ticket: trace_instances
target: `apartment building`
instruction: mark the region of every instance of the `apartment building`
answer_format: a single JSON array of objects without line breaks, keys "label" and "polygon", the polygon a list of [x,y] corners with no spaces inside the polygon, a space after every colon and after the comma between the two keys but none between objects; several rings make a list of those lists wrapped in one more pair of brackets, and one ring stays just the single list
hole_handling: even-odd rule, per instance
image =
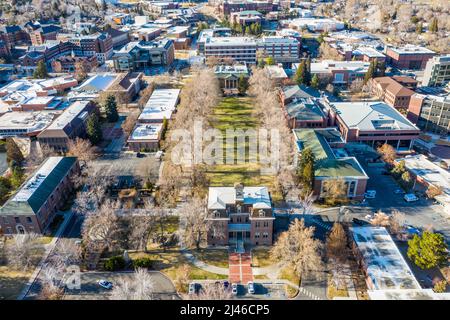
[{"label": "apartment building", "polygon": [[219,12],[226,16],[230,16],[230,14],[234,12],[247,11],[257,11],[263,13],[267,13],[278,10],[278,4],[273,1],[269,0],[258,1],[248,0],[232,0],[228,1],[220,1],[217,7]]},{"label": "apartment building", "polygon": [[59,152],[66,152],[68,149],[68,145],[70,141],[78,137],[82,138],[86,138],[86,123],[92,113],[95,112],[95,105],[89,101],[77,101],[73,103],[46,128],[37,137],[37,138],[41,146],[45,145]]},{"label": "apartment building", "polygon": [[7,235],[15,234],[34,233],[41,234],[47,232],[49,226],[53,220],[57,212],[65,203],[70,196],[73,189],[73,185],[71,178],[75,175],[79,174],[79,167],[77,158],[73,157],[49,157],[26,181],[20,188],[0,209],[0,228],[3,233]]},{"label": "apartment building", "polygon": [[394,108],[381,101],[361,102],[330,102],[325,100],[330,112],[330,125],[338,127],[345,142],[358,142],[367,144],[375,149],[382,145],[387,143],[394,147],[397,151],[408,151],[411,149],[413,142],[420,134],[420,130],[410,121]]},{"label": "apartment building", "polygon": [[98,66],[97,56],[93,55],[94,56],[86,57],[62,56],[57,58],[51,62],[51,67],[54,72],[61,73],[73,73],[79,71],[79,68],[86,72],[90,72],[90,71]]},{"label": "apartment building", "polygon": [[113,40],[111,35],[107,33],[98,33],[90,35],[68,34],[62,33],[57,34],[57,40],[65,42],[70,42],[76,47],[72,48],[77,56],[90,56],[95,55],[99,63],[102,64],[107,60],[111,58],[113,54]]},{"label": "apartment building", "polygon": [[161,40],[147,42],[143,41],[137,42],[130,42],[121,49],[115,52],[113,56],[114,66],[115,70],[120,72],[127,71],[134,71],[141,70],[153,66],[170,66],[174,60],[174,42],[170,39],[163,39]]},{"label": "apartment building", "polygon": [[36,46],[43,45],[46,41],[51,40],[56,40],[57,38],[57,34],[62,30],[61,27],[54,25],[44,25],[31,32],[30,33],[30,37],[32,45]]},{"label": "apartment building", "polygon": [[426,64],[423,78],[422,83],[423,86],[442,86],[450,82],[450,55],[446,55],[444,56],[436,56],[428,60],[427,64]]},{"label": "apartment building", "polygon": [[252,64],[256,64],[257,58],[256,51],[257,53],[257,43],[254,38],[246,37],[209,37],[205,40],[204,47],[204,54],[206,58],[211,57],[216,57],[220,59],[231,58],[236,62]]},{"label": "apartment building", "polygon": [[341,136],[340,132],[334,128],[325,128],[323,129],[294,129],[293,131],[296,141],[296,146],[300,156],[306,148],[310,149],[313,153],[316,159],[314,173],[313,191],[315,196],[320,199],[324,197],[326,192],[326,185],[325,180],[342,179],[346,182],[347,198],[357,200],[363,199],[369,177],[364,170],[355,157],[349,157],[344,150],[345,143]]},{"label": "apartment building", "polygon": [[408,108],[408,119],[417,125],[422,130],[438,134],[446,135],[450,133],[450,96],[447,95],[443,96],[429,95],[416,93],[411,98],[410,104]]},{"label": "apartment building", "polygon": [[370,80],[372,93],[389,105],[396,108],[407,109],[409,105],[411,97],[415,92],[403,86],[399,83],[393,79],[389,77],[378,77]]},{"label": "apartment building", "polygon": [[429,59],[433,58],[437,54],[431,50],[426,48],[408,44],[403,47],[387,47],[385,52],[386,58],[386,62],[396,68],[403,69],[407,69],[420,70],[424,69]]},{"label": "apartment building", "polygon": [[265,55],[270,56],[274,58],[276,63],[289,63],[298,62],[300,55],[300,41],[294,38],[279,36],[263,37],[257,41],[257,50],[262,51]]},{"label": "apartment building", "polygon": [[244,187],[242,184],[238,183],[233,187],[210,187],[208,192],[207,219],[212,221],[212,228],[208,231],[207,240],[209,245],[271,245],[273,241],[273,225],[275,218],[272,209],[272,205],[270,195],[267,187],[261,186]]}]

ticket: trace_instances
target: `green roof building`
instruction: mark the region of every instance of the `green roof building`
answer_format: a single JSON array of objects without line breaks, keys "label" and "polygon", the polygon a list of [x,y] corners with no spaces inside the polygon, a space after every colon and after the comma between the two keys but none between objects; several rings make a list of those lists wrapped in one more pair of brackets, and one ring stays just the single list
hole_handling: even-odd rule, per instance
[{"label": "green roof building", "polygon": [[296,140],[297,148],[300,154],[304,149],[309,148],[313,153],[315,157],[315,171],[314,192],[319,198],[323,193],[323,181],[334,179],[342,179],[346,182],[348,198],[359,200],[364,198],[368,177],[364,170],[355,157],[348,156],[343,148],[345,144],[340,135],[339,131],[334,128],[327,128],[323,129],[293,129]]},{"label": "green roof building", "polygon": [[44,233],[52,221],[56,213],[64,204],[70,194],[73,187],[71,177],[75,174],[79,172],[78,162],[76,157],[49,157],[22,185],[19,189],[0,209],[0,229],[4,234],[23,233],[27,232],[32,233]]}]

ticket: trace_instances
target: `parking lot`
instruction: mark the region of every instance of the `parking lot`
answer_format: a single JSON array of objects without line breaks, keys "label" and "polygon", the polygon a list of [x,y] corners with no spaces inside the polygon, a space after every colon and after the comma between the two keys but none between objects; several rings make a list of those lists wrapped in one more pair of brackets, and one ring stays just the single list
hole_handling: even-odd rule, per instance
[{"label": "parking lot", "polygon": [[[85,272],[81,274],[81,290],[69,290],[65,296],[65,299],[70,300],[108,300],[110,295],[111,291],[101,287],[97,282],[102,279],[112,282],[113,284],[117,283],[118,279],[122,277],[130,277],[134,274],[131,272]],[[154,300],[166,300],[179,299],[176,293],[176,290],[170,279],[161,273],[149,271],[150,274],[153,281],[154,289]]]}]

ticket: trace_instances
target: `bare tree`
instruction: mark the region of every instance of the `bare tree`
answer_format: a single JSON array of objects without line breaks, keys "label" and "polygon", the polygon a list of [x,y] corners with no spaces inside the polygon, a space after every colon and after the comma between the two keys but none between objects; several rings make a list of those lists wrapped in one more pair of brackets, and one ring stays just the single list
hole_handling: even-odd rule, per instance
[{"label": "bare tree", "polygon": [[43,245],[37,241],[39,235],[32,233],[27,233],[25,234],[17,234],[13,235],[11,241],[9,241],[6,247],[6,252],[7,260],[8,264],[14,268],[19,269],[27,269],[31,267],[35,262],[36,256],[36,251],[43,249]]},{"label": "bare tree", "polygon": [[149,213],[148,215],[132,216],[130,219],[130,228],[129,241],[132,246],[136,250],[143,251],[147,251],[147,245],[151,232],[152,227],[155,223],[155,218]]},{"label": "bare tree", "polygon": [[372,220],[371,219],[371,224],[375,226],[381,226],[385,227],[389,226],[390,222],[390,220],[388,216],[383,212],[382,211],[378,211],[374,216]]},{"label": "bare tree", "polygon": [[388,144],[384,144],[378,148],[377,151],[381,156],[384,161],[388,163],[393,163],[396,158],[396,152],[394,148],[390,145]]},{"label": "bare tree", "polygon": [[154,290],[154,282],[147,270],[142,268],[138,268],[134,273],[131,278],[123,276],[119,278],[117,282],[114,286],[111,295],[110,300],[153,300]]},{"label": "bare tree", "polygon": [[283,267],[292,267],[296,273],[300,276],[307,274],[312,271],[320,271],[323,265],[321,255],[322,245],[320,241],[314,238],[314,227],[306,227],[303,219],[299,220],[295,219],[291,224],[288,230],[282,233],[281,234],[270,251],[270,254],[273,261],[279,261]]},{"label": "bare tree", "polygon": [[209,217],[203,200],[199,198],[193,198],[180,209],[180,226],[178,231],[178,235],[182,246],[189,248],[194,246],[197,250],[205,242],[208,232],[214,232],[217,237],[221,236],[219,230],[212,230],[214,227],[212,220],[206,219]]},{"label": "bare tree", "polygon": [[137,111],[133,111],[128,114],[125,120],[122,124],[122,130],[123,130],[126,137],[128,137],[132,132],[135,126],[135,125],[140,113]]},{"label": "bare tree", "polygon": [[343,227],[340,223],[335,222],[327,238],[326,243],[326,250],[328,258],[334,259],[336,261],[340,263],[345,262],[348,253],[347,246],[347,237],[345,231]]},{"label": "bare tree", "polygon": [[95,246],[98,244],[102,244],[107,250],[114,250],[117,246],[121,239],[121,227],[119,219],[116,212],[119,207],[119,203],[107,200],[96,210],[87,215],[84,221],[82,231],[83,242],[86,247]]},{"label": "bare tree", "polygon": [[59,281],[61,276],[61,270],[57,267],[53,266],[50,262],[42,268],[41,273],[41,283],[42,287],[38,295],[38,300],[62,300],[64,293],[64,288]]},{"label": "bare tree", "polygon": [[441,195],[443,193],[443,189],[442,186],[435,186],[431,185],[427,188],[426,193],[427,197],[431,199],[435,198],[437,196]]},{"label": "bare tree", "polygon": [[394,234],[399,235],[404,231],[405,227],[406,218],[404,214],[399,211],[395,210],[391,216],[389,220],[389,225],[390,231]]},{"label": "bare tree", "polygon": [[191,267],[187,264],[183,264],[180,268],[178,272],[176,273],[176,277],[174,283],[177,290],[177,292],[184,293],[186,293],[189,284],[191,271]]},{"label": "bare tree", "polygon": [[337,203],[341,203],[346,201],[347,197],[347,186],[344,180],[339,178],[340,179],[331,179],[323,181],[323,189],[324,191],[322,196],[324,197],[326,202],[331,205],[335,205]]},{"label": "bare tree", "polygon": [[201,285],[203,286],[197,294],[195,294],[187,296],[187,299],[194,300],[229,300],[233,297],[232,296],[231,290],[224,290],[223,286],[221,284],[211,283],[206,283]]},{"label": "bare tree", "polygon": [[344,58],[336,49],[331,47],[328,43],[324,42],[320,45],[319,50],[320,58],[323,60],[331,60],[342,61],[345,59]]},{"label": "bare tree", "polygon": [[81,162],[87,163],[92,160],[95,159],[96,155],[95,148],[94,148],[89,140],[83,139],[82,139],[78,137],[73,140],[69,140],[68,147],[68,155],[77,157]]},{"label": "bare tree", "polygon": [[313,204],[316,198],[313,191],[312,191],[308,194],[300,194],[299,199],[299,201],[301,205],[303,210],[303,214],[307,215],[315,213],[314,212]]}]

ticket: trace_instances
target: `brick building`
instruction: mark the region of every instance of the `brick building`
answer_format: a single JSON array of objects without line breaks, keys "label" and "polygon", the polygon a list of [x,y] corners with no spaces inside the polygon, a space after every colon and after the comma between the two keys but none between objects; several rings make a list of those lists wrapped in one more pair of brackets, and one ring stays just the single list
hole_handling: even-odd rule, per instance
[{"label": "brick building", "polygon": [[411,96],[414,95],[414,91],[411,90],[403,86],[399,83],[393,79],[389,77],[378,77],[370,80],[371,84],[372,93],[389,105],[396,108],[406,109],[408,108]]},{"label": "brick building", "polygon": [[271,200],[268,188],[263,186],[245,187],[241,184],[236,184],[235,187],[210,187],[208,195],[208,220],[212,220],[212,227],[207,236],[208,245],[271,245],[273,241],[273,223],[275,218],[273,214]]},{"label": "brick building", "polygon": [[387,63],[397,68],[402,69],[408,69],[421,70],[425,68],[427,61],[437,54],[433,51],[424,47],[420,47],[412,45],[407,45],[403,47],[387,47],[386,52],[386,59]]},{"label": "brick building", "polygon": [[73,189],[73,184],[70,178],[80,173],[77,158],[73,157],[49,157],[5,204],[0,209],[0,228],[3,234],[9,235],[13,234],[34,233],[42,234],[49,231],[48,229],[57,212],[64,204],[68,199]]}]

